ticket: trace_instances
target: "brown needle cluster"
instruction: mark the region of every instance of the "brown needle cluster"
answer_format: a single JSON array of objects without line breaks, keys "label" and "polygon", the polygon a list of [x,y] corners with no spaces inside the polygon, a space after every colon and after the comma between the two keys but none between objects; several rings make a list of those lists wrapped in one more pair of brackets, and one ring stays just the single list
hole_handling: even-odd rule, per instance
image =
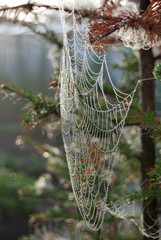
[{"label": "brown needle cluster", "polygon": [[115,1],[113,0],[109,0],[104,3],[102,7],[97,10],[97,19],[92,18],[89,23],[89,36],[91,41],[95,46],[102,47],[108,44],[108,36],[115,32],[116,34],[121,30],[123,34],[128,33],[128,28],[132,29],[133,33],[133,37],[135,37],[135,33],[138,34],[139,30],[144,32],[146,38],[150,41],[151,45],[158,45],[161,41],[161,0],[152,0],[151,4],[148,7],[144,12],[140,10],[136,7],[135,10],[129,8],[128,10],[123,6],[119,0]]}]

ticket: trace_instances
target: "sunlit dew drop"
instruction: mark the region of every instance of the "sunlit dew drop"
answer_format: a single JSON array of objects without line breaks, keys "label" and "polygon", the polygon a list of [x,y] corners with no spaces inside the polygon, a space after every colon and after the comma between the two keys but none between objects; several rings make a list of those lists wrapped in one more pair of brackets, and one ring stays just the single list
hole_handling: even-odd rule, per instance
[{"label": "sunlit dew drop", "polygon": [[53,138],[53,133],[48,133],[47,136],[50,140],[51,139]]},{"label": "sunlit dew drop", "polygon": [[69,193],[68,198],[71,202],[74,198],[74,194],[73,193]]},{"label": "sunlit dew drop", "polygon": [[44,152],[43,155],[44,158],[48,158],[49,157],[49,153],[48,152]]},{"label": "sunlit dew drop", "polygon": [[20,135],[18,136],[17,137],[15,141],[15,145],[19,146],[23,144],[24,143],[23,140],[22,136]]},{"label": "sunlit dew drop", "polygon": [[54,207],[54,211],[55,210],[58,212],[62,211],[61,210],[59,206],[55,205]]}]

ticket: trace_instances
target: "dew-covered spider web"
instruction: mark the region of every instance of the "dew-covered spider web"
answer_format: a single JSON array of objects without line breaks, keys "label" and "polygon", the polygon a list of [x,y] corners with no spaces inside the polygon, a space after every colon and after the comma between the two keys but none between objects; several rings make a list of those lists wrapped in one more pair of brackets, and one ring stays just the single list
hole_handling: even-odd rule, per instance
[{"label": "dew-covered spider web", "polygon": [[[131,93],[125,93],[119,90],[114,84],[110,75],[107,62],[108,54],[104,52],[98,53],[93,49],[88,37],[88,28],[85,22],[79,24],[75,17],[74,10],[70,13],[66,12],[61,8],[60,13],[63,30],[64,45],[60,77],[61,85],[61,91],[60,95],[61,107],[62,131],[66,154],[73,190],[78,208],[86,226],[93,230],[97,230],[101,228],[104,220],[104,216],[106,212],[123,219],[128,218],[137,225],[144,235],[148,235],[143,224],[142,216],[135,218],[134,210],[131,213],[131,209],[134,209],[134,203],[126,204],[126,207],[119,203],[115,204],[108,201],[108,195],[113,168],[115,164],[115,158],[124,127],[126,118],[130,109],[138,83]],[[68,21],[70,16],[72,20]]]}]

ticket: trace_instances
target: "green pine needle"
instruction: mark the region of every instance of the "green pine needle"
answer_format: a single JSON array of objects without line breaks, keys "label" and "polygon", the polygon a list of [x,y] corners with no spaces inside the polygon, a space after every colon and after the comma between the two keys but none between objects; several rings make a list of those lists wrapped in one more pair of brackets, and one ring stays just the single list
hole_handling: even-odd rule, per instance
[{"label": "green pine needle", "polygon": [[159,64],[154,67],[153,74],[156,79],[161,81],[161,64]]},{"label": "green pine needle", "polygon": [[38,124],[42,123],[44,124],[49,119],[51,115],[54,115],[59,118],[60,117],[59,102],[59,98],[57,97],[45,97],[42,93],[40,94],[34,94],[30,91],[26,91],[25,89],[21,89],[12,84],[2,84],[0,88],[2,93],[6,96],[8,97],[16,103],[17,102],[24,102],[24,108],[26,112],[24,116],[22,116],[24,126],[28,127],[28,130],[35,128]]}]

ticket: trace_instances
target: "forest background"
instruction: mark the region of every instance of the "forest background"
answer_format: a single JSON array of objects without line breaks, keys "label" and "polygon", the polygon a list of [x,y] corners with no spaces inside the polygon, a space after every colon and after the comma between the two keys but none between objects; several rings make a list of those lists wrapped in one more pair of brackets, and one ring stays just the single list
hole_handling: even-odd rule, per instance
[{"label": "forest background", "polygon": [[[1,211],[1,233],[4,240],[11,239],[16,239],[25,234],[33,234],[36,240],[40,235],[42,239],[48,238],[77,239],[79,233],[81,239],[142,239],[142,234],[130,223],[125,227],[126,220],[118,219],[108,215],[104,227],[104,231],[96,233],[84,231],[79,223],[80,217],[75,204],[70,182],[60,131],[60,116],[59,112],[58,83],[59,65],[61,56],[62,40],[58,16],[54,17],[48,8],[48,14],[42,14],[43,23],[36,24],[28,19],[19,27],[19,23],[25,17],[16,13],[12,15],[4,14],[1,26],[1,84],[1,91],[2,95],[1,108],[1,159],[0,183],[1,201],[0,205]],[[148,218],[146,212],[152,209],[154,216],[152,224],[160,212],[159,208],[160,186],[160,161],[161,157],[160,138],[161,127],[160,118],[160,97],[161,85],[159,81],[142,84],[142,91],[146,92],[143,88],[148,86],[153,92],[141,96],[137,93],[133,106],[129,115],[119,149],[119,162],[114,171],[110,195],[111,199],[121,195],[127,200],[140,199],[151,204],[145,206],[144,218]],[[154,77],[152,73],[155,64],[159,63],[160,53],[158,49],[136,52],[121,45],[115,49],[109,48],[109,62],[111,74],[120,87],[128,92],[132,90],[139,78]],[[16,20],[18,24],[6,22],[7,18]],[[23,115],[23,127],[18,126],[21,122],[19,115]],[[147,182],[141,192],[140,182]],[[147,143],[142,145],[146,149],[141,149],[141,141]],[[97,2],[92,4],[91,0],[91,7],[96,7]],[[124,82],[117,80],[120,75]],[[3,7],[3,13],[9,11]],[[30,235],[21,239],[30,239]],[[153,61],[148,61],[150,54]],[[56,30],[52,28],[57,22]],[[52,27],[47,29],[48,22]],[[23,11],[30,9],[24,7]],[[156,75],[159,73],[156,67]],[[149,158],[149,162],[143,160]],[[44,21],[47,22],[44,28]],[[125,173],[130,176],[125,177]],[[158,229],[158,225],[153,227]],[[139,71],[140,66],[141,77]]]}]

